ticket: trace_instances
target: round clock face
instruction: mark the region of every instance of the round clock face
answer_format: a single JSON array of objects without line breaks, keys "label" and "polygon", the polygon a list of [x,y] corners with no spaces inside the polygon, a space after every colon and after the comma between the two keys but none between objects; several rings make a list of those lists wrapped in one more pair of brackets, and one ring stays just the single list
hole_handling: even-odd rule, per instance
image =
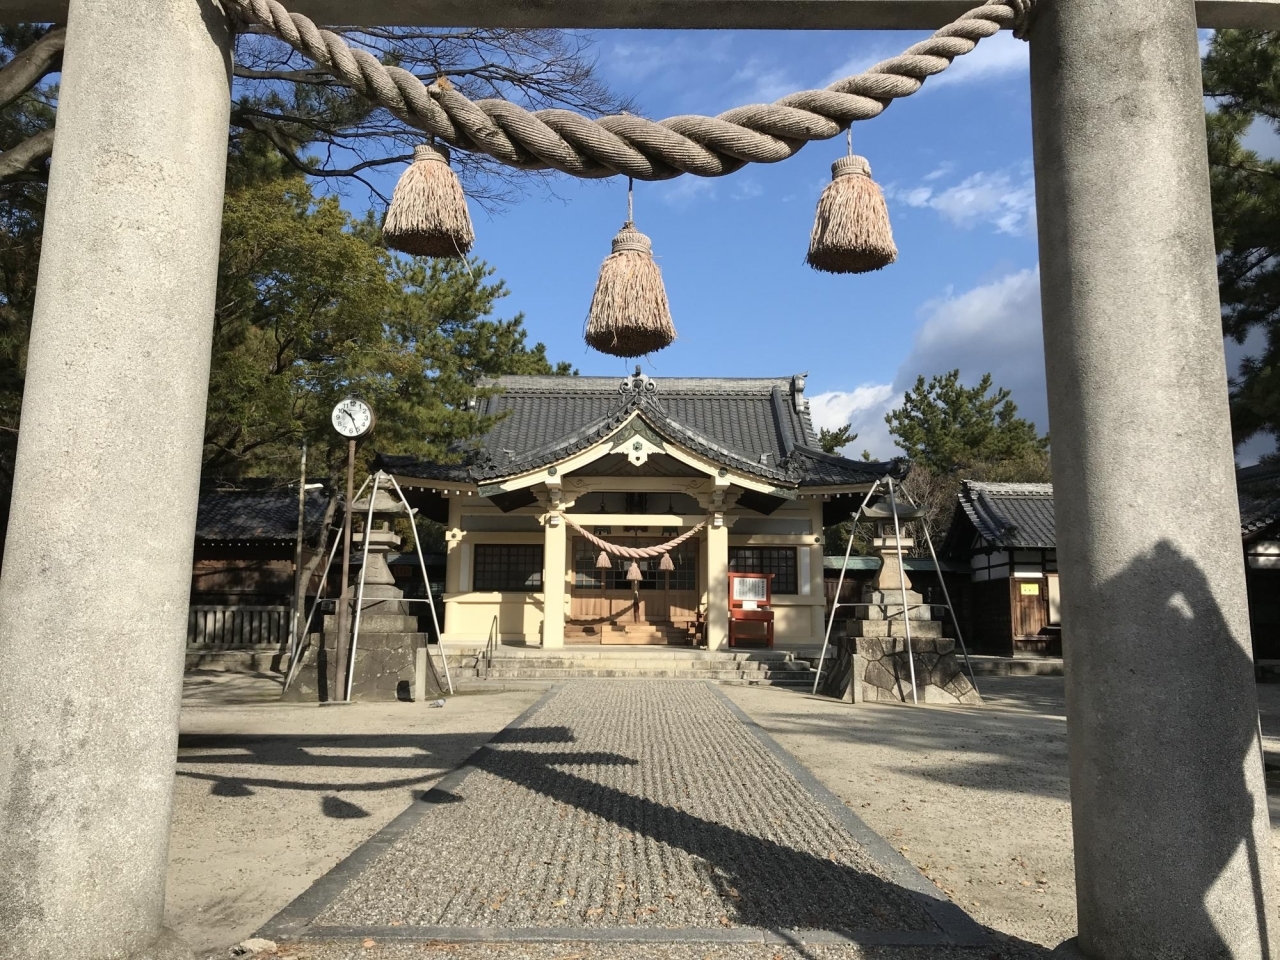
[{"label": "round clock face", "polygon": [[343,436],[352,439],[360,437],[367,433],[373,425],[373,414],[371,409],[365,402],[350,396],[338,403],[333,410],[331,420],[336,431]]}]

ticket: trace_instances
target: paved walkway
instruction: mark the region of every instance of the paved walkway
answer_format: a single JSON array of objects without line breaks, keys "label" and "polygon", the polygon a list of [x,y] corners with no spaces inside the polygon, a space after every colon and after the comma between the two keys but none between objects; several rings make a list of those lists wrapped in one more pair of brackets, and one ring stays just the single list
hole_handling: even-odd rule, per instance
[{"label": "paved walkway", "polygon": [[773,742],[713,685],[650,681],[576,681],[548,694],[481,751],[276,917],[261,934],[279,940],[308,940],[312,956],[323,941],[544,943],[622,943],[813,944],[946,948],[987,944],[987,934]]}]

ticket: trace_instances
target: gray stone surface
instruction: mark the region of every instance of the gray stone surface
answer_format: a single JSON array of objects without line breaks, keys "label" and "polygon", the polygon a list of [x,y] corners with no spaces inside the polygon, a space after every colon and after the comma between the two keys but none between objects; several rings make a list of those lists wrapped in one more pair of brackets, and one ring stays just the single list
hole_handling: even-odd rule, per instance
[{"label": "gray stone surface", "polygon": [[[821,29],[934,30],[975,6],[972,0],[737,0],[729,5],[725,0],[649,0],[641,4],[628,0],[561,0],[532,4],[525,0],[365,0],[354,6],[347,0],[291,0],[289,6],[321,23],[355,23],[371,25],[614,28],[757,29]],[[1256,27],[1262,29],[1280,29],[1280,0],[1197,0],[1196,7],[1202,26],[1213,28]],[[14,22],[50,22],[65,19],[69,0],[6,0],[2,12]]]},{"label": "gray stone surface", "polygon": [[[947,638],[926,639],[914,637],[915,623],[911,648],[914,663],[917,696],[920,702],[935,704],[981,704],[982,700],[965,673],[953,639]],[[858,666],[853,678],[858,690],[858,702],[910,702],[912,698],[911,674],[905,640],[860,636],[856,641]]]},{"label": "gray stone surface", "polygon": [[1031,944],[1002,944],[996,952],[989,947],[977,948],[947,947],[862,947],[851,945],[772,943],[719,944],[666,942],[637,944],[560,941],[541,943],[456,943],[444,941],[425,944],[382,939],[365,946],[363,940],[330,942],[283,943],[281,960],[293,957],[315,960],[993,960],[1049,960],[1049,951]]},{"label": "gray stone surface", "polygon": [[1048,392],[1062,592],[1070,767],[1081,948],[1090,957],[1274,957],[1277,947],[1261,942],[1275,912],[1237,505],[1215,266],[1200,69],[1193,5],[1187,0],[1059,0],[1041,4],[1032,37],[1033,121]]},{"label": "gray stone surface", "polygon": [[323,939],[326,931],[401,930],[400,936],[452,928],[515,938],[520,931],[578,929],[597,937],[610,931],[666,939],[708,939],[707,930],[717,935],[794,929],[917,937],[920,942],[946,942],[934,914],[943,897],[927,897],[901,884],[925,881],[912,871],[910,881],[881,858],[889,851],[877,837],[871,850],[845,828],[848,811],[836,801],[822,802],[798,774],[766,746],[712,688],[702,684],[654,681],[578,681],[559,690],[536,713],[504,732],[472,762],[475,769],[457,784],[442,784],[431,810],[392,841],[321,910],[306,935]]},{"label": "gray stone surface", "polygon": [[86,960],[144,954],[160,931],[187,613],[210,353],[229,108],[229,35],[217,6],[208,0],[75,0],[69,23],[15,477],[0,597],[0,950],[6,960]]}]

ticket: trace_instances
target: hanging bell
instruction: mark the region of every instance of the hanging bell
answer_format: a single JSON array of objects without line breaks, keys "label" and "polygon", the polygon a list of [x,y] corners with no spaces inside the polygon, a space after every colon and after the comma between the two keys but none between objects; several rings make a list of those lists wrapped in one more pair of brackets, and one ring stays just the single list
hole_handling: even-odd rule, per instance
[{"label": "hanging bell", "polygon": [[663,572],[672,572],[675,570],[675,566],[668,552],[663,552],[659,566],[659,570]]},{"label": "hanging bell", "polygon": [[637,562],[633,560],[629,567],[626,576],[626,580],[634,582],[643,580],[643,575],[639,567]]},{"label": "hanging bell", "polygon": [[411,255],[447,258],[462,258],[470,251],[475,239],[464,193],[459,180],[449,163],[447,147],[424,144],[415,147],[414,160],[398,182],[383,225],[383,235],[388,247]]},{"label": "hanging bell", "polygon": [[602,550],[599,555],[596,564],[596,569],[610,569],[612,566],[611,559],[606,551]]},{"label": "hanging bell", "polygon": [[665,348],[673,342],[676,335],[660,271],[653,258],[651,241],[628,220],[613,241],[611,254],[603,263],[589,312],[584,338],[588,345],[605,354],[628,358],[639,357]]},{"label": "hanging bell", "polygon": [[837,160],[832,167],[833,181],[825,189],[820,199],[807,258],[808,264],[818,270],[831,273],[863,273],[878,270],[896,261],[897,251],[892,235],[887,206],[882,190],[871,177],[870,165],[864,157],[850,155]]}]

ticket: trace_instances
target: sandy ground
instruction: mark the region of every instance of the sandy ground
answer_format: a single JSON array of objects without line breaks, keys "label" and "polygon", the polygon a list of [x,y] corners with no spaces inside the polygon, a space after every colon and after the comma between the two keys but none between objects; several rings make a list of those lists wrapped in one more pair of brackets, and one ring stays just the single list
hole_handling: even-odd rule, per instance
[{"label": "sandy ground", "polygon": [[[1075,901],[1062,678],[980,678],[985,708],[913,707],[889,704],[846,704],[774,688],[724,687],[726,693],[875,830],[881,834],[978,921],[1004,933],[1052,947],[1075,934]],[[1258,685],[1267,762],[1280,765],[1280,685]],[[1273,850],[1280,848],[1280,775],[1268,774],[1268,789],[1273,825]]]},{"label": "sandy ground", "polygon": [[244,939],[511,721],[542,694],[538,690],[454,697],[441,709],[411,704],[359,704],[329,707],[278,703],[279,681],[273,677],[206,673],[189,675],[185,684],[167,886],[166,921],[197,950],[224,957],[228,946]]},{"label": "sandy ground", "polygon": [[[321,708],[275,703],[278,688],[271,679],[209,674],[189,676],[184,702],[166,920],[207,956],[224,956],[227,946],[245,938],[539,697],[537,690],[455,698],[443,710],[397,704]],[[1074,934],[1075,914],[1063,696],[1061,678],[984,678],[985,708],[850,705],[775,688],[726,686],[724,691],[827,786],[981,923],[1026,941],[1053,946]],[[1267,779],[1273,824],[1280,822],[1280,684],[1258,686],[1267,761],[1277,768]],[[1280,848],[1280,832],[1273,832],[1273,848]]]}]

